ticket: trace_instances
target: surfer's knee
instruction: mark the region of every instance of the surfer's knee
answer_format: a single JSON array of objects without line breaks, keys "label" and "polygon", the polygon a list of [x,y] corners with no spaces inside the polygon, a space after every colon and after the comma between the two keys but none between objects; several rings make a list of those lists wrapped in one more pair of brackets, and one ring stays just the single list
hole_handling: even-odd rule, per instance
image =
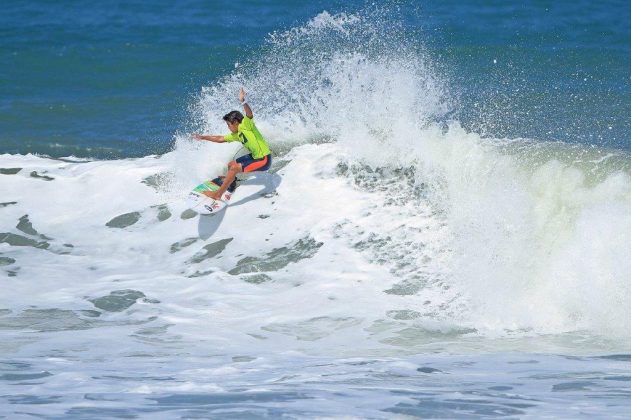
[{"label": "surfer's knee", "polygon": [[237,173],[242,171],[242,165],[235,161],[231,161],[228,166],[228,170],[233,172]]}]

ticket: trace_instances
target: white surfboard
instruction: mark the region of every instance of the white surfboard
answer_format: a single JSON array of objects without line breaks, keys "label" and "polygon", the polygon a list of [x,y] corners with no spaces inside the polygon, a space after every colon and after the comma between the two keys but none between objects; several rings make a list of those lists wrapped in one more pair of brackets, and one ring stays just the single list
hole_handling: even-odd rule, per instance
[{"label": "white surfboard", "polygon": [[187,201],[189,208],[200,214],[205,214],[205,215],[218,213],[226,208],[232,196],[234,191],[225,191],[220,199],[218,200],[213,199],[203,194],[206,191],[218,191],[222,182],[222,178],[214,178],[216,179],[206,181],[198,185],[189,193]]}]

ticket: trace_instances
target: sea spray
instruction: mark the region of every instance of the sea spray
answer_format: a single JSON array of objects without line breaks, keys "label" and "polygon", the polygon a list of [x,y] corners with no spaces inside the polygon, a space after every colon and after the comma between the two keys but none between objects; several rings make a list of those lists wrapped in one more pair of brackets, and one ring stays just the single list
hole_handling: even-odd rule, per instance
[{"label": "sea spray", "polygon": [[[452,290],[452,297],[443,302],[442,320],[450,318],[480,332],[534,331],[544,333],[580,330],[627,335],[628,326],[620,320],[628,303],[631,272],[625,262],[631,254],[631,237],[626,229],[631,202],[628,156],[622,153],[613,154],[560,143],[535,142],[525,139],[508,140],[482,136],[467,130],[451,118],[458,105],[424,48],[408,38],[399,21],[383,14],[383,10],[374,9],[364,14],[320,14],[299,28],[270,35],[266,52],[255,60],[240,64],[236,71],[210,87],[204,88],[193,110],[200,126],[208,130],[222,130],[219,114],[235,107],[234,94],[242,84],[249,90],[260,127],[280,150],[290,149],[292,144],[334,142],[341,147],[339,162],[357,162],[369,168],[413,169],[415,188],[424,187],[427,202],[448,227],[449,233],[440,240],[451,256],[432,269],[446,279],[438,284]],[[603,292],[588,306],[585,300],[594,286]],[[413,208],[399,218],[405,224],[418,217]],[[420,244],[426,240],[420,234],[405,240]],[[430,285],[417,291],[419,299],[429,292]],[[608,255],[596,264],[591,260],[596,255]],[[388,210],[384,208],[382,217],[388,217]]]}]

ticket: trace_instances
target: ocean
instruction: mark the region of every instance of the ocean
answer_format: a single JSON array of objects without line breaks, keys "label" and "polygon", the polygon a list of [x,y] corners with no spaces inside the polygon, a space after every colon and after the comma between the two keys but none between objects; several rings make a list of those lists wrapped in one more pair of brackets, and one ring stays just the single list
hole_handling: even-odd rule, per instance
[{"label": "ocean", "polygon": [[[631,7],[622,1],[435,2],[423,1],[254,1],[56,2],[36,1],[10,2],[0,15],[0,376],[0,418],[366,418],[589,417],[628,418],[631,403]],[[227,134],[222,115],[239,107],[238,92],[242,85],[275,158],[270,172],[244,178],[225,212],[205,217],[186,207],[187,193],[197,184],[225,171],[226,163],[243,152],[238,145],[193,141],[192,133]]]}]

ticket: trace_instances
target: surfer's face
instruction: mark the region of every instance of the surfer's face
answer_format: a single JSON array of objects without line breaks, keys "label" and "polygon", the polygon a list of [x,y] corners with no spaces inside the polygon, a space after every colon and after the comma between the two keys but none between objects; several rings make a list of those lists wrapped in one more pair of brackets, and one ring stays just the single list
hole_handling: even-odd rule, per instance
[{"label": "surfer's face", "polygon": [[231,132],[234,133],[238,132],[239,123],[237,122],[232,122],[226,121],[226,123]]}]

